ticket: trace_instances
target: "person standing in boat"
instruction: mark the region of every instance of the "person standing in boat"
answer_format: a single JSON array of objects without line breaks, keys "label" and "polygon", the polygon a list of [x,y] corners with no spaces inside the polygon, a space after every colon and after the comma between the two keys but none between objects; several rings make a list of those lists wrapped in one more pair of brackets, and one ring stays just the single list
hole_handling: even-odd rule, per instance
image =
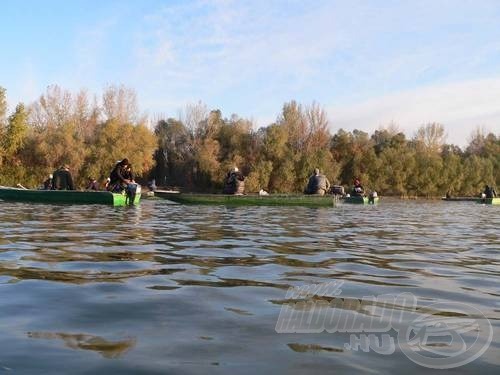
[{"label": "person standing in boat", "polygon": [[352,196],[364,196],[364,189],[359,178],[355,178],[354,182],[354,186],[351,193]]},{"label": "person standing in boat", "polygon": [[484,194],[484,198],[493,198],[497,196],[496,192],[494,188],[487,185],[486,184],[483,194]]},{"label": "person standing in boat", "polygon": [[245,178],[238,168],[234,167],[226,176],[223,192],[225,194],[243,195],[245,190],[245,181],[244,183]]},{"label": "person standing in boat", "polygon": [[52,190],[75,190],[72,176],[69,170],[69,165],[63,165],[53,173]]},{"label": "person standing in boat", "polygon": [[107,190],[114,192],[121,192],[127,188],[128,184],[132,183],[134,181],[129,178],[134,176],[131,173],[128,168],[129,166],[129,162],[127,158],[125,158],[118,162],[113,169],[110,175],[110,181]]},{"label": "person standing in boat", "polygon": [[157,188],[154,177],[153,179],[149,181],[147,185],[150,191],[151,192],[157,191],[156,190]]},{"label": "person standing in boat", "polygon": [[312,174],[309,179],[308,184],[305,190],[305,194],[311,194],[324,195],[329,192],[331,186],[329,181],[325,175],[321,174],[319,168],[315,168],[313,176]]}]

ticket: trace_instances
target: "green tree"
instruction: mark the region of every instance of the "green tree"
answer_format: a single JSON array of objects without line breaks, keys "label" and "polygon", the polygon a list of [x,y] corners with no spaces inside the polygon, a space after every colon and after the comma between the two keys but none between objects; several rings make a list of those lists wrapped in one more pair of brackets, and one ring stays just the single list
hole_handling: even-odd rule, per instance
[{"label": "green tree", "polygon": [[95,143],[91,146],[90,153],[86,159],[83,173],[98,178],[103,178],[107,177],[117,161],[124,158],[128,158],[136,175],[141,176],[147,174],[153,165],[153,155],[157,145],[157,139],[149,129],[143,125],[120,124],[117,119],[111,119],[99,125],[96,130]]},{"label": "green tree", "polygon": [[249,170],[248,166],[255,161],[254,155],[252,155],[251,150],[253,144],[252,139],[252,124],[249,120],[242,119],[235,115],[233,115],[230,120],[226,120],[222,122],[218,132],[216,138],[220,146],[219,153],[219,160],[223,171],[227,171],[234,166],[241,168],[245,173]]},{"label": "green tree", "polygon": [[400,146],[394,146],[385,148],[379,155],[379,165],[378,172],[379,176],[374,185],[377,191],[385,195],[407,196],[410,188],[410,176],[412,175],[415,168],[415,152],[404,144]]},{"label": "green tree", "polygon": [[3,147],[7,158],[14,157],[20,150],[23,146],[27,135],[28,129],[27,119],[28,115],[25,108],[24,104],[20,103],[16,107],[15,112],[9,117],[3,140]]},{"label": "green tree", "polygon": [[[278,124],[273,124],[265,129],[263,138],[261,151],[262,157],[259,165],[264,167],[263,176],[259,177],[261,181],[268,180],[268,186],[260,186],[271,192],[288,192],[294,190],[295,175],[293,159],[293,154],[290,148],[289,139],[289,134],[285,126]],[[270,164],[272,168],[268,174]]]},{"label": "green tree", "polygon": [[442,193],[440,190],[444,183],[443,178],[443,161],[440,154],[446,137],[444,128],[441,124],[435,123],[430,123],[419,128],[416,133],[410,146],[415,148],[415,168],[409,182],[408,180],[409,190],[416,195],[421,195],[429,197],[434,196],[438,196]]},{"label": "green tree", "polygon": [[331,148],[334,159],[340,167],[340,176],[341,184],[348,186],[352,185],[354,178],[360,178],[366,188],[373,189],[378,189],[373,185],[374,181],[374,172],[377,168],[377,159],[374,148],[374,143],[367,133],[359,130],[355,130],[351,133],[341,129],[332,137]]},{"label": "green tree", "polygon": [[[5,134],[7,109],[6,90],[6,89],[0,86],[0,140],[5,138]],[[5,151],[2,142],[0,142],[0,166],[2,165]]]},{"label": "green tree", "polygon": [[27,117],[28,115],[23,104],[19,103],[16,107],[15,111],[8,119],[1,142],[2,156],[3,161],[0,165],[2,165],[2,174],[0,177],[0,182],[3,184],[16,184],[22,182],[23,178],[26,174],[26,169],[20,157],[27,138],[28,130]]},{"label": "green tree", "polygon": [[0,127],[2,130],[5,126],[7,111],[6,89],[0,86]]},{"label": "green tree", "polygon": [[462,160],[462,152],[459,147],[452,145],[444,145],[442,153],[442,157],[443,165],[440,190],[443,195],[447,193],[453,196],[459,196],[462,192],[464,181],[464,176]]},{"label": "green tree", "polygon": [[484,184],[491,184],[494,179],[494,167],[492,161],[486,158],[482,158],[476,155],[469,155],[464,161],[464,175],[465,185],[462,190],[465,195],[472,196],[478,196],[478,194],[484,190]]},{"label": "green tree", "polygon": [[156,126],[155,133],[158,139],[158,148],[155,153],[156,169],[155,171],[158,182],[162,184],[178,185],[183,186],[191,186],[192,177],[192,169],[194,161],[193,156],[193,140],[191,134],[181,121],[170,118],[166,120],[160,120]]},{"label": "green tree", "polygon": [[395,195],[404,196],[408,195],[408,186],[409,176],[413,173],[415,166],[415,151],[409,146],[404,134],[390,129],[382,129],[375,132],[371,138],[374,143],[374,150],[377,155],[377,162],[374,167],[370,172],[373,186],[378,192],[387,195]]}]

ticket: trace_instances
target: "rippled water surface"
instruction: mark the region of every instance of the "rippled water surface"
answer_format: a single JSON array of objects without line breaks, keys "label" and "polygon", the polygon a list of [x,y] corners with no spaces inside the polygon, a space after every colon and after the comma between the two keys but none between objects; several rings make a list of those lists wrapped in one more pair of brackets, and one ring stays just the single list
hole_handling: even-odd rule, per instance
[{"label": "rippled water surface", "polygon": [[0,372],[23,373],[336,373],[401,373],[434,372],[411,361],[398,349],[391,355],[348,350],[349,333],[277,333],[275,329],[289,287],[343,280],[341,295],[347,299],[410,292],[417,296],[419,305],[455,302],[465,303],[481,311],[493,325],[493,340],[488,350],[477,360],[455,369],[455,373],[495,373],[500,363],[500,207],[464,202],[412,202],[384,200],[377,206],[346,205],[327,209],[260,207],[181,206],[158,200],[144,200],[139,207],[113,208],[102,206],[58,206],[0,202]]}]

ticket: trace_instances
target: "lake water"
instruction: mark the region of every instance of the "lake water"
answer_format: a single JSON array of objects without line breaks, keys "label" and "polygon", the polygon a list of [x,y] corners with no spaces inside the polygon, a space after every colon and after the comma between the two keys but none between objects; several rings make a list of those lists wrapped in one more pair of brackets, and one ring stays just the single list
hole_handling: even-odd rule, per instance
[{"label": "lake water", "polygon": [[[407,201],[383,199],[378,206],[345,205],[333,208],[313,209],[309,208],[190,206],[174,205],[162,200],[144,200],[139,207],[113,208],[102,206],[64,206],[0,202],[0,373],[66,373],[79,374],[112,373],[199,373],[366,373],[370,374],[440,372],[409,359],[397,345],[391,355],[349,349],[350,333],[333,332],[307,333],[276,333],[277,321],[283,308],[299,309],[295,299],[287,295],[288,288],[314,284],[341,287],[333,291],[346,300],[358,300],[365,296],[397,295],[406,292],[414,294],[420,307],[432,305],[438,316],[453,316],[455,304],[465,304],[484,315],[492,325],[492,343],[478,359],[454,369],[453,373],[484,374],[497,372],[500,361],[500,207],[467,202]],[[486,330],[480,332],[478,341],[481,346],[488,341]],[[471,344],[473,331],[464,334],[466,343]],[[333,298],[322,291],[316,300]],[[471,313],[470,318],[479,319],[479,314]]]}]

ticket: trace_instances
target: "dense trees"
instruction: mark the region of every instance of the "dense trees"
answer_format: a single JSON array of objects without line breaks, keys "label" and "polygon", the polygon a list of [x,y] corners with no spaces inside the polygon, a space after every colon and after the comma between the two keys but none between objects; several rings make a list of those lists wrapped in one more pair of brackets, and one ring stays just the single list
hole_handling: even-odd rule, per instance
[{"label": "dense trees", "polygon": [[116,161],[126,156],[133,164],[134,170],[140,175],[147,174],[153,166],[153,153],[157,146],[156,136],[146,127],[143,119],[139,116],[134,91],[126,88],[110,86],[104,92],[101,106],[96,97],[91,101],[84,90],[74,94],[55,86],[50,86],[39,99],[27,107],[20,103],[12,114],[5,121],[6,107],[5,90],[0,87],[0,185],[14,185],[21,183],[26,186],[36,187],[56,168],[63,164],[69,165],[78,185],[83,186],[89,176],[102,180],[106,178]]},{"label": "dense trees", "polygon": [[233,115],[230,119],[222,118],[220,111],[205,112],[202,117],[203,107],[193,106],[187,108],[185,119],[197,118],[197,122],[187,125],[181,120],[170,119],[159,121],[155,131],[160,143],[155,158],[157,162],[156,173],[161,183],[183,187],[190,190],[220,191],[224,173],[234,166],[242,168],[247,176],[247,190],[255,192],[263,189],[273,192],[301,192],[314,168],[319,167],[333,183],[349,186],[355,177],[359,177],[367,187],[383,194],[402,196],[440,196],[448,192],[453,195],[477,195],[486,183],[499,185],[500,138],[493,134],[484,135],[481,131],[475,132],[465,152],[455,145],[445,144],[445,129],[441,124],[433,123],[422,125],[410,140],[393,124],[375,131],[371,136],[365,132],[357,130],[351,132],[340,129],[333,136],[329,131],[326,113],[316,104],[305,108],[293,101],[285,104],[276,122],[256,131],[251,123]]},{"label": "dense trees", "polygon": [[117,160],[128,157],[138,175],[147,178],[156,178],[158,185],[176,186],[193,191],[221,191],[224,176],[229,169],[238,166],[247,177],[246,183],[247,191],[254,192],[264,189],[270,192],[301,192],[314,168],[319,167],[334,184],[350,186],[355,177],[360,178],[366,187],[387,195],[406,196],[440,196],[447,192],[453,195],[477,195],[487,183],[500,186],[500,136],[492,133],[485,134],[480,128],[473,133],[465,150],[445,142],[445,128],[439,123],[423,124],[409,140],[393,123],[370,134],[359,130],[349,131],[339,129],[331,135],[326,112],[316,103],[306,107],[294,101],[285,104],[275,123],[256,130],[252,121],[233,115],[226,119],[218,109],[210,111],[201,103],[187,106],[179,118],[160,118],[152,131],[146,125],[146,118],[139,113],[135,91],[121,86],[106,87],[101,99],[90,97],[84,90],[74,94],[52,85],[38,100],[26,107],[21,102],[9,116],[5,90],[0,87],[0,184],[38,186],[45,176],[61,164],[69,164],[78,184],[82,186],[88,175],[103,180]]}]

